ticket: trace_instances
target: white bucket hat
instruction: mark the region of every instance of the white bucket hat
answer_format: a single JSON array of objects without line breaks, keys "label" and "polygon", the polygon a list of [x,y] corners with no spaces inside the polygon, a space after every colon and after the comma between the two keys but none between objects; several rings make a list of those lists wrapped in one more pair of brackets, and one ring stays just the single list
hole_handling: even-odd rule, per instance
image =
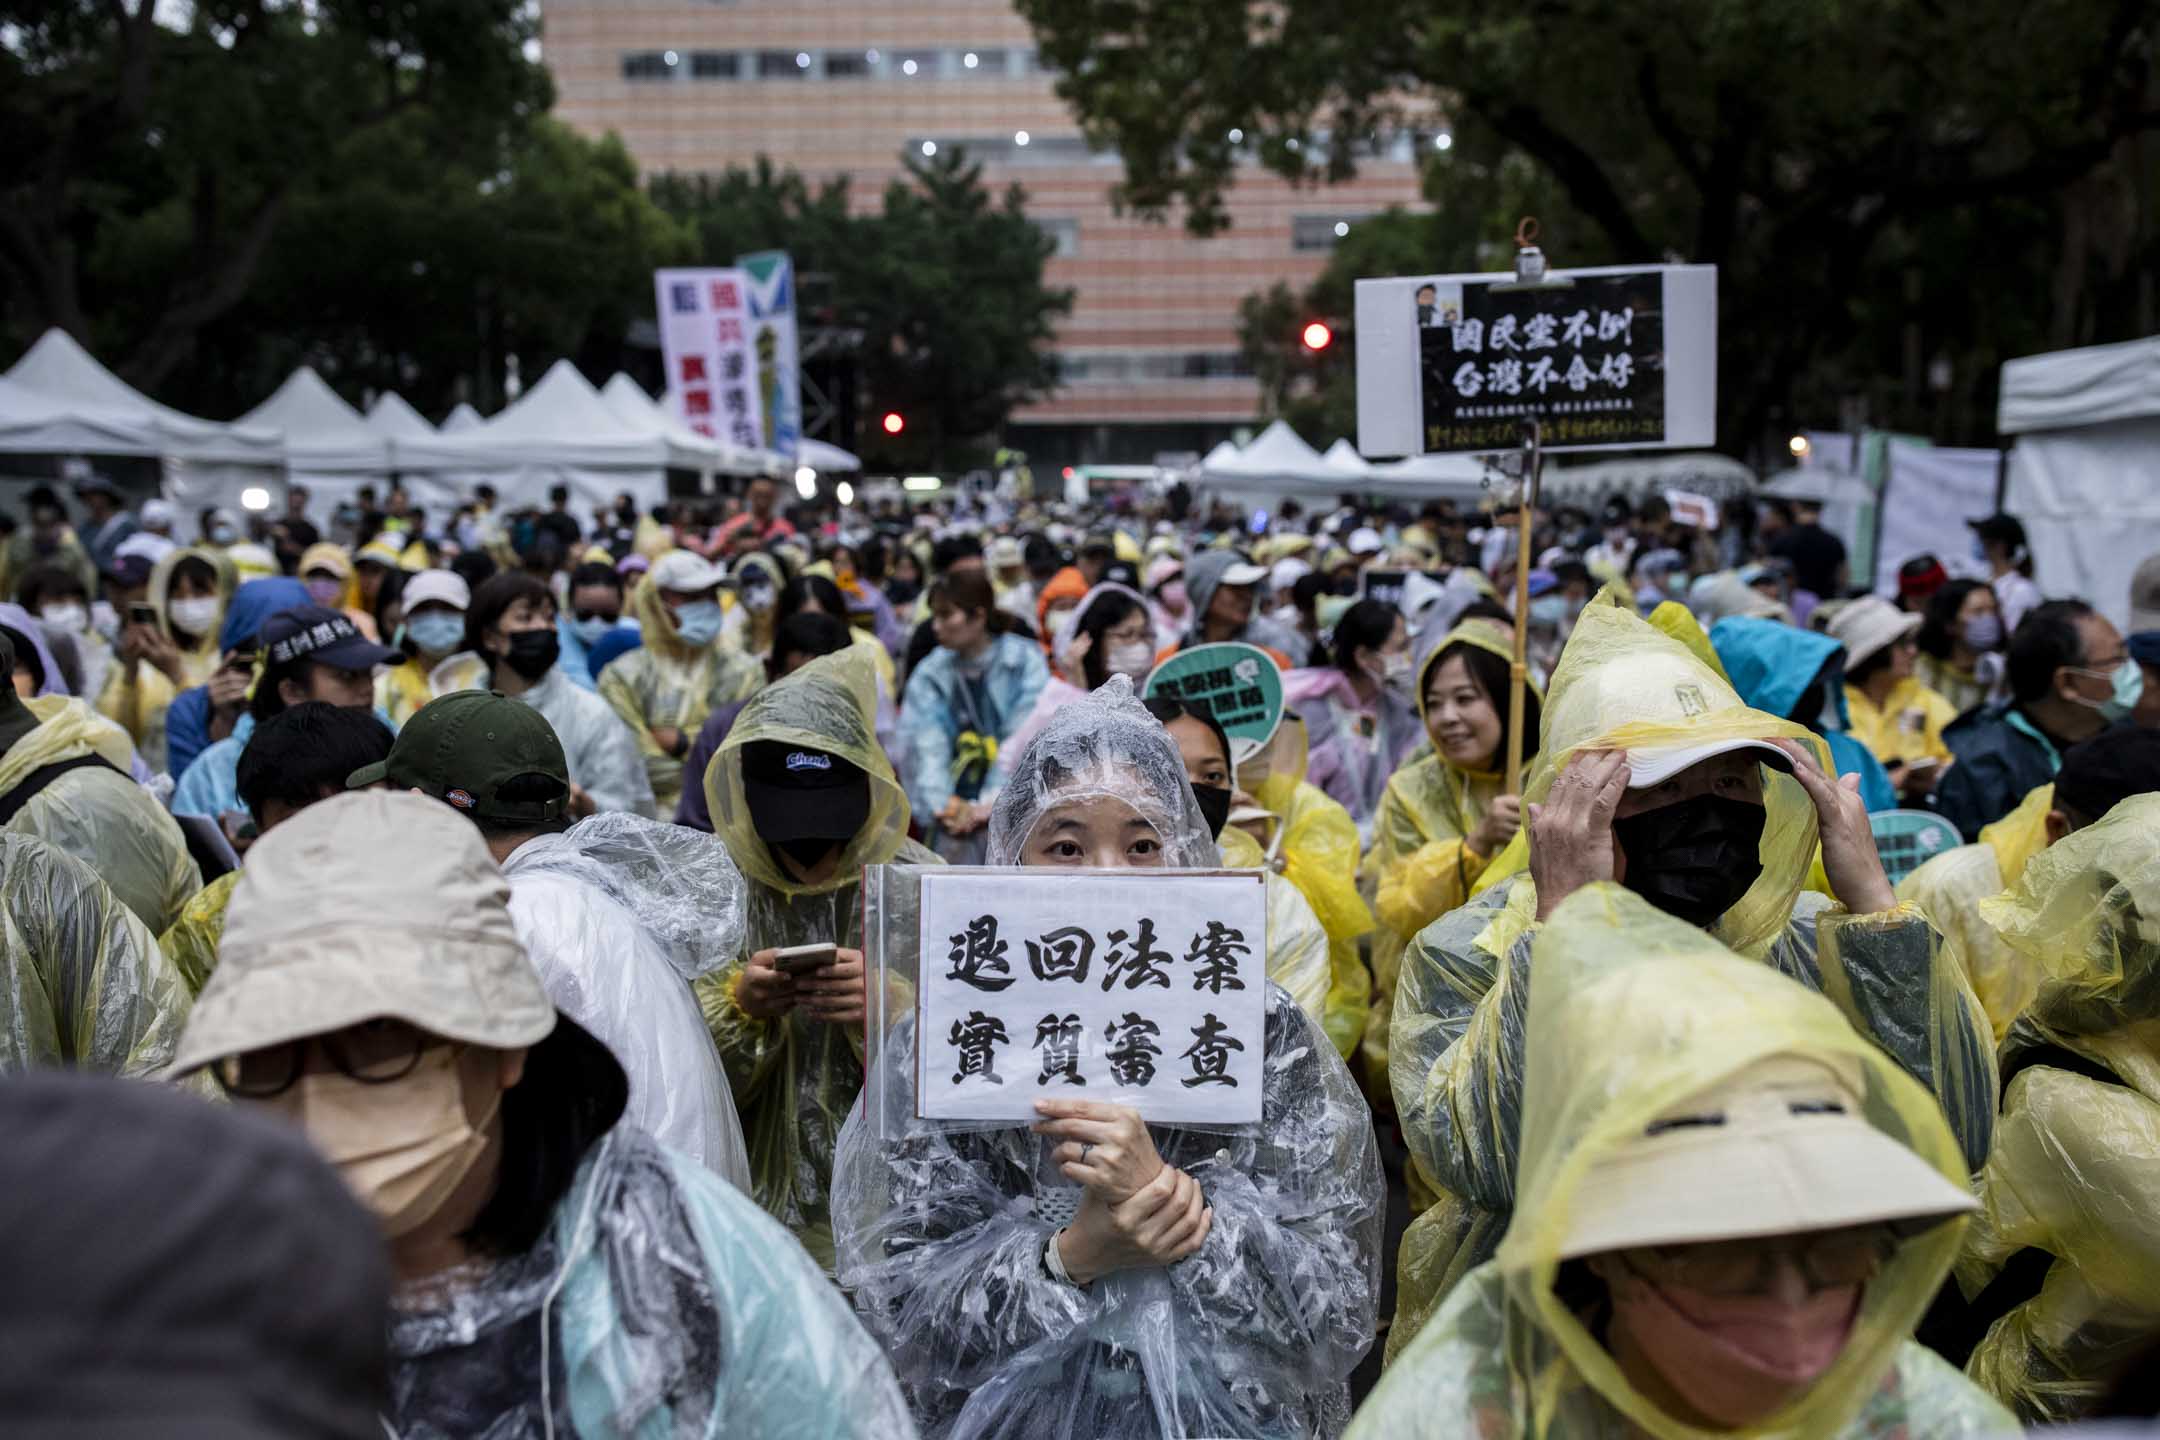
[{"label": "white bucket hat", "polygon": [[448,1039],[496,1048],[532,1046],[555,1030],[556,1012],[519,940],[507,909],[508,886],[472,823],[436,800],[381,790],[346,794],[309,807],[267,834],[252,850],[232,896],[215,968],[183,1029],[172,1072],[183,1073],[228,1056],[342,1029],[370,1019],[394,1018]]},{"label": "white bucket hat", "polygon": [[1924,616],[1901,612],[1880,597],[1868,596],[1844,605],[1828,624],[1826,633],[1844,645],[1847,653],[1845,668],[1847,674],[1857,670],[1866,660],[1885,648],[1915,633],[1923,623]]},{"label": "white bucket hat", "polygon": [[1979,1208],[1970,1194],[1862,1116],[1860,1066],[1851,1060],[1781,1055],[1762,1060],[1662,1113],[1637,1137],[1592,1164],[1576,1193],[1560,1259],[1632,1248],[1771,1236],[1886,1222],[1933,1222]]}]

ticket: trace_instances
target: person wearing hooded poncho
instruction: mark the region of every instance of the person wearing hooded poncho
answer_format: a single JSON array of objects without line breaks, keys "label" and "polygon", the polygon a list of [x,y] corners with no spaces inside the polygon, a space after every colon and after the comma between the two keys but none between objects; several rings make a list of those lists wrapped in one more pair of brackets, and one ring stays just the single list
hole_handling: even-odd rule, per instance
[{"label": "person wearing hooded poncho", "polygon": [[685,780],[681,763],[709,712],[718,706],[749,697],[765,683],[760,664],[722,637],[723,617],[716,593],[722,576],[715,566],[688,551],[672,551],[662,557],[633,590],[632,607],[642,638],[641,645],[610,662],[598,678],[598,691],[632,729],[646,763],[657,814],[672,814]]},{"label": "person wearing hooded poncho", "polygon": [[[746,880],[744,959],[698,978],[693,986],[727,1071],[750,1154],[754,1195],[826,1266],[833,1263],[829,1196],[836,1137],[862,1085],[861,872],[869,864],[938,862],[932,852],[908,839],[909,803],[874,735],[877,694],[873,669],[853,647],[816,659],[759,692],[744,706],[703,777],[714,828]],[[794,981],[774,968],[774,950],[814,942],[841,946],[840,961],[817,977]]]},{"label": "person wearing hooded poncho", "polygon": [[1518,1204],[1494,1258],[1472,1270],[1395,1360],[1349,1430],[1350,1440],[1564,1437],[1568,1440],[1686,1440],[1713,1432],[1783,1440],[2009,1440],[2020,1432],[2008,1413],[1908,1334],[1954,1260],[1972,1201],[1965,1153],[1932,1095],[1875,1043],[1855,1032],[1836,1004],[1607,881],[1577,889],[1548,916],[1528,974]]},{"label": "person wearing hooded poncho", "polygon": [[[1372,949],[1373,996],[1361,1046],[1365,1068],[1376,1092],[1387,1092],[1389,1031],[1403,948],[1424,926],[1468,901],[1486,867],[1512,839],[1520,825],[1520,801],[1506,794],[1507,671],[1512,659],[1511,639],[1495,621],[1471,617],[1440,636],[1417,668],[1415,695],[1419,719],[1432,743],[1430,754],[1412,758],[1390,777],[1379,805],[1362,871],[1378,920]],[[1536,756],[1542,691],[1533,684],[1525,691],[1525,763]]]},{"label": "person wearing hooded poncho", "polygon": [[[842,1137],[833,1193],[840,1281],[890,1355],[925,1436],[956,1440],[993,1435],[1043,1440],[1135,1440],[1153,1436],[1332,1437],[1348,1419],[1347,1376],[1372,1341],[1383,1192],[1369,1113],[1333,1049],[1288,995],[1271,983],[1267,995],[1263,1121],[1224,1133],[1143,1123],[1131,1109],[1082,1101],[1046,1100],[1033,1128],[952,1130],[914,1118],[912,1015],[881,1041],[878,1115],[853,1114]],[[1219,860],[1175,744],[1119,677],[1048,725],[1017,760],[991,820],[990,863],[1041,867],[1049,885],[1057,867],[1215,867]]]},{"label": "person wearing hooded poncho", "polygon": [[1361,839],[1369,843],[1388,782],[1426,736],[1421,724],[1409,634],[1400,610],[1382,601],[1368,599],[1353,602],[1331,626],[1331,651],[1324,666],[1291,670],[1284,677],[1286,703],[1300,714],[1310,739],[1309,779],[1345,808],[1359,825]]},{"label": "person wearing hooded poncho", "polygon": [[1159,663],[1184,648],[1227,641],[1248,642],[1266,651],[1285,672],[1301,661],[1309,649],[1301,635],[1256,612],[1256,587],[1267,578],[1268,571],[1229,549],[1210,549],[1193,558],[1183,570],[1192,622],[1182,639],[1166,647],[1157,657]]},{"label": "person wearing hooded poncho", "polygon": [[[1938,932],[1916,909],[1898,904],[1883,872],[1854,783],[1825,780],[1821,741],[1795,722],[1745,707],[1710,662],[1670,635],[1610,602],[1585,609],[1546,693],[1540,757],[1527,782],[1529,867],[1421,930],[1404,952],[1390,1034],[1390,1083],[1410,1153],[1442,1195],[1406,1233],[1391,1350],[1410,1340],[1425,1313],[1466,1272],[1490,1256],[1514,1201],[1526,1047],[1523,1021],[1535,934],[1556,904],[1584,884],[1613,878],[1666,911],[1713,933],[1725,946],[1829,995],[1857,1028],[1936,1094],[1973,1167],[1987,1156],[1995,1089],[1994,1047],[1985,1014]],[[1830,894],[1801,890],[1819,841]]]},{"label": "person wearing hooded poncho", "polygon": [[1839,775],[1858,775],[1861,797],[1870,813],[1897,807],[1898,795],[1881,763],[1865,744],[1851,736],[1843,673],[1844,645],[1827,635],[1755,616],[1727,616],[1713,623],[1708,635],[1721,665],[1744,704],[1767,713],[1784,716],[1814,730],[1828,748]]},{"label": "person wearing hooded poncho", "polygon": [[206,740],[199,740],[176,762],[167,756],[167,713],[177,695],[206,683],[221,663],[220,628],[237,582],[231,563],[219,552],[199,546],[167,552],[153,567],[146,601],[156,617],[147,626],[124,615],[104,688],[96,698],[96,708],[126,731],[152,770],[178,774]]},{"label": "person wearing hooded poncho", "polygon": [[2085,1414],[2160,1329],[2160,1044],[2153,1039],[2160,1012],[2160,946],[2152,917],[2160,913],[2160,795],[2141,793],[2031,858],[2013,889],[1979,904],[1980,919],[2042,977],[2036,997],[2003,1042],[2003,1108],[1979,1191],[1984,1206],[1956,1269],[1960,1289],[1971,1304],[1977,1342],[1966,1373],[2031,1424],[2058,1424]]},{"label": "person wearing hooded poncho", "polygon": [[747,1196],[623,1119],[629,1088],[616,1056],[555,1006],[517,936],[508,885],[473,826],[437,800],[372,790],[312,805],[261,841],[235,890],[219,962],[183,1035],[176,1073],[206,1070],[237,1105],[274,1115],[300,1128],[377,1220],[394,1272],[384,1433],[420,1440],[467,1436],[572,1437],[909,1437],[913,1431],[886,1362],[809,1259]]}]

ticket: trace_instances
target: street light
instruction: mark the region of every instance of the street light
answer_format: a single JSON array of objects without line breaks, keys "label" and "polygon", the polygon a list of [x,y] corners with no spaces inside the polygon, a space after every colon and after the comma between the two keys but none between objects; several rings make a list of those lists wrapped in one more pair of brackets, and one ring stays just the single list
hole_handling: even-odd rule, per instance
[{"label": "street light", "polygon": [[1306,350],[1316,353],[1323,351],[1332,343],[1333,336],[1330,327],[1323,322],[1317,320],[1307,324],[1302,330],[1301,339]]},{"label": "street light", "polygon": [[1812,447],[1806,435],[1796,434],[1790,438],[1788,445],[1789,451],[1795,459],[1804,459]]},{"label": "street light", "polygon": [[243,508],[249,511],[259,512],[269,509],[271,497],[267,489],[257,486],[244,488],[240,496],[240,502]]},{"label": "street light", "polygon": [[897,436],[903,432],[906,426],[905,418],[898,411],[888,411],[883,416],[880,423],[885,434]]},{"label": "street light", "polygon": [[852,506],[855,497],[852,483],[843,480],[836,485],[835,495],[839,504],[844,507]]}]

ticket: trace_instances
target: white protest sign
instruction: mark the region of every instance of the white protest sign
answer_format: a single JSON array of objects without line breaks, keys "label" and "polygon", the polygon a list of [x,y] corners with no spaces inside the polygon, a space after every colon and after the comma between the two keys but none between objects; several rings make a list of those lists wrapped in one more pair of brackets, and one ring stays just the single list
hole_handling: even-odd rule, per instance
[{"label": "white protest sign", "polygon": [[1716,266],[1596,267],[1550,273],[1549,283],[1521,287],[1511,272],[1361,279],[1355,285],[1359,451],[1367,457],[1517,449],[1524,417],[1539,416],[1548,450],[1600,450],[1710,446],[1716,442]]},{"label": "white protest sign", "polygon": [[921,875],[917,1069],[918,1114],[927,1119],[1033,1121],[1038,1096],[1082,1098],[1130,1106],[1152,1123],[1250,1123],[1262,1118],[1266,973],[1265,889],[1260,873],[1138,871],[1110,874],[1016,868],[1002,872]]},{"label": "white protest sign", "polygon": [[758,377],[749,327],[748,278],[742,269],[719,269],[664,269],[655,272],[656,309],[667,381],[666,405],[687,427],[700,434],[751,449],[764,445]]}]

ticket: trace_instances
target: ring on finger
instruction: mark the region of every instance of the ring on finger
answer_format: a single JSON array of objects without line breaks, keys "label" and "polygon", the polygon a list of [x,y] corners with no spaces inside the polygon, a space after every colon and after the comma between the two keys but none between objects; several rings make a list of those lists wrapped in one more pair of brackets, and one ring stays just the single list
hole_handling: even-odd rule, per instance
[{"label": "ring on finger", "polygon": [[1094,1147],[1092,1143],[1088,1142],[1083,1142],[1081,1146],[1080,1157],[1079,1156],[1080,1163],[1086,1163],[1091,1152]]}]

